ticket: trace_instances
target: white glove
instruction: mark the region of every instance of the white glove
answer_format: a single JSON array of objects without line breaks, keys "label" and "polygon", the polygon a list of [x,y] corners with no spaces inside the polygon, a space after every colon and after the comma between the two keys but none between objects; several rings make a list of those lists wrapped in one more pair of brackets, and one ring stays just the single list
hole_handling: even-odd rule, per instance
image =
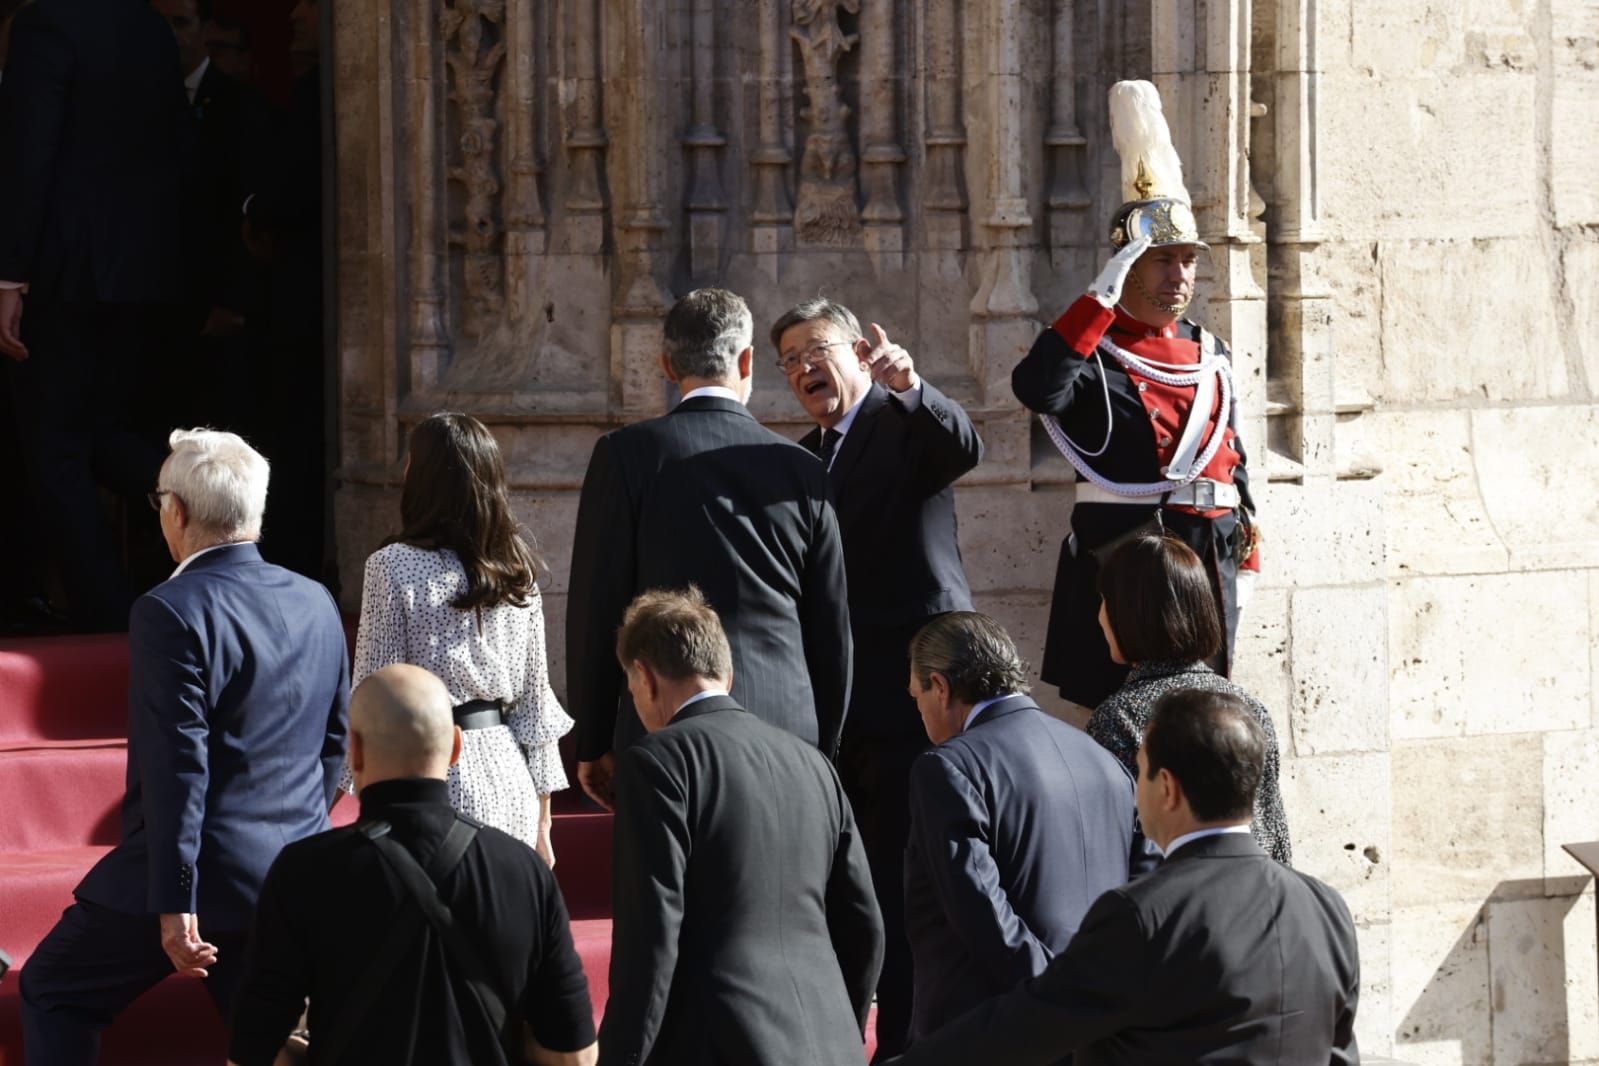
[{"label": "white glove", "polygon": [[1112,308],[1118,303],[1126,280],[1134,264],[1152,244],[1151,238],[1146,235],[1137,238],[1125,246],[1110,259],[1088,289],[1086,293],[1107,309]]}]

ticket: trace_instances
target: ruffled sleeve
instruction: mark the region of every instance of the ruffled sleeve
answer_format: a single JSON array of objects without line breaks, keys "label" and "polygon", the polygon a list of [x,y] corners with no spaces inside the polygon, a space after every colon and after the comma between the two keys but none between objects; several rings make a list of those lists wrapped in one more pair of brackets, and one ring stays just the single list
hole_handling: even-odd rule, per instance
[{"label": "ruffled sleeve", "polygon": [[549,683],[542,604],[542,599],[536,591],[528,608],[528,625],[526,687],[508,714],[508,723],[517,741],[526,754],[529,771],[538,794],[547,795],[570,787],[557,746],[559,740],[573,728],[574,721],[563,709]]}]

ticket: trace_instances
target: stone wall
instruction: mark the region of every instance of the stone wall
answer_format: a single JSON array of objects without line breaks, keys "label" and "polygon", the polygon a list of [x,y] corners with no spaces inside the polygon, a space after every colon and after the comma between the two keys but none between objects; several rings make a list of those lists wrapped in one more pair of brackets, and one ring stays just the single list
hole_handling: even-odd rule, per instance
[{"label": "stone wall", "polygon": [[[1365,1051],[1421,1063],[1599,1062],[1592,888],[1558,845],[1599,836],[1599,747],[1592,671],[1599,665],[1599,512],[1583,468],[1599,451],[1599,180],[1599,0],[1155,0],[1132,6],[1064,0],[355,0],[336,6],[341,416],[338,538],[348,606],[357,604],[362,558],[394,526],[405,428],[441,405],[468,409],[492,425],[508,455],[520,511],[552,566],[546,597],[557,692],[575,493],[595,437],[667,406],[654,364],[660,312],[675,294],[715,281],[747,294],[761,328],[793,301],[823,290],[884,325],[980,422],[991,456],[961,487],[962,548],[977,597],[1038,657],[1059,538],[1071,503],[1070,473],[1008,394],[1008,372],[1038,329],[1084,287],[1104,253],[1103,225],[1118,196],[1103,93],[1117,77],[1152,77],[1162,89],[1212,256],[1198,317],[1233,342],[1267,539],[1267,571],[1245,619],[1238,675],[1277,715],[1298,864],[1342,889],[1361,927],[1364,976],[1359,1028]],[[754,407],[766,422],[796,437],[803,428],[780,375],[761,362]]]}]

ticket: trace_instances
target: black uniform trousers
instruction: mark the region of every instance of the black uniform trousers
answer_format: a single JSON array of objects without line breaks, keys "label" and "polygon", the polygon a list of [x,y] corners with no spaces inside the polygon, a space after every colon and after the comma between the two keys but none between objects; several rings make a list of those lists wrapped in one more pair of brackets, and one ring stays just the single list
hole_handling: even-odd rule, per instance
[{"label": "black uniform trousers", "polygon": [[877,1061],[902,1052],[908,1040],[913,986],[910,948],[905,931],[903,876],[904,856],[909,834],[908,788],[912,761],[931,746],[915,703],[909,694],[908,644],[927,618],[904,626],[854,626],[855,671],[849,712],[845,722],[837,768],[860,830],[886,935],[883,965],[877,988]]},{"label": "black uniform trousers", "polygon": [[[20,979],[25,1063],[35,1066],[91,1066],[98,1061],[101,1032],[134,1000],[174,972],[172,962],[162,949],[158,915],[131,914],[80,900],[71,905],[24,965]],[[225,1021],[242,978],[247,932],[208,931],[202,921],[200,936],[217,947],[218,962],[208,969],[205,987]]]}]

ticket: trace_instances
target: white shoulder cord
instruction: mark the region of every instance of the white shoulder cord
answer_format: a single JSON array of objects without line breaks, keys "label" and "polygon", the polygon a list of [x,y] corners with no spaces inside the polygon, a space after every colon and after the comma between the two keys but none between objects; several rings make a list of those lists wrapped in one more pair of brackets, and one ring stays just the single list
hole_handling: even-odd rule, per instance
[{"label": "white shoulder cord", "polygon": [[[1074,469],[1088,481],[1114,494],[1132,497],[1160,495],[1196,481],[1219,449],[1236,412],[1229,362],[1210,342],[1210,334],[1202,332],[1201,361],[1196,365],[1167,364],[1144,359],[1115,345],[1108,337],[1101,339],[1094,354],[1104,390],[1107,426],[1105,439],[1097,450],[1089,451],[1070,439],[1052,414],[1039,415],[1048,436]],[[1204,376],[1213,375],[1220,381],[1221,405],[1225,417],[1219,418],[1203,451],[1183,478],[1142,484],[1129,484],[1114,482],[1095,471],[1083,457],[1098,457],[1108,449],[1112,430],[1112,411],[1108,380],[1100,355],[1102,349],[1122,365],[1153,381],[1170,386],[1197,386]],[[1194,418],[1197,411],[1191,407],[1188,417]],[[1199,416],[1209,419],[1208,411]]]}]

